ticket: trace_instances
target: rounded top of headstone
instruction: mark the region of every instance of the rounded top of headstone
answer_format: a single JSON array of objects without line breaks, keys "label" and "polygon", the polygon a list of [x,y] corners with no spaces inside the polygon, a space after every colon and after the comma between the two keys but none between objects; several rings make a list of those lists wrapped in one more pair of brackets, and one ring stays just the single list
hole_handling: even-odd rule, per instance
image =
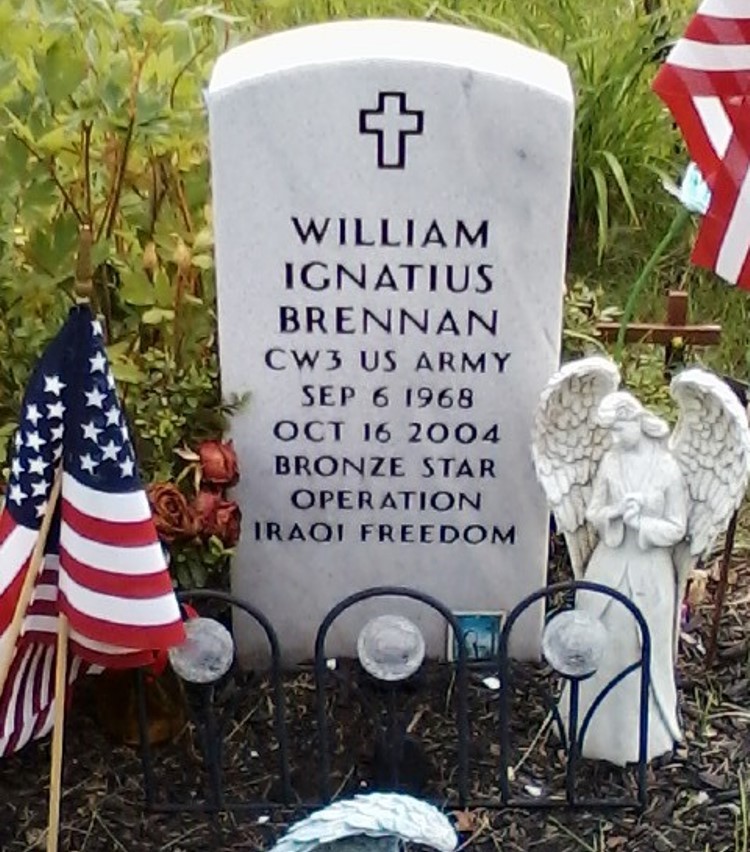
[{"label": "rounded top of headstone", "polygon": [[600,620],[580,609],[570,609],[562,612],[551,619],[544,630],[542,645],[542,650],[545,658],[554,669],[565,676],[573,678],[584,678],[593,674],[600,664],[608,639],[606,628]]},{"label": "rounded top of headstone", "polygon": [[321,23],[293,28],[254,39],[234,47],[222,54],[215,64],[208,87],[209,102],[213,95],[244,82],[272,74],[312,66],[339,66],[343,63],[388,62],[419,63],[470,70],[500,78],[507,82],[518,81],[527,87],[538,88],[572,104],[573,93],[569,70],[559,59],[510,39],[478,30],[445,23],[395,19],[369,19]]},{"label": "rounded top of headstone", "polygon": [[212,618],[198,617],[187,620],[185,624],[186,640],[181,645],[171,648],[168,653],[170,662],[176,674],[182,679],[190,683],[207,684],[217,681],[230,669],[234,658],[234,643],[230,633],[222,624]]},{"label": "rounded top of headstone", "polygon": [[384,615],[371,619],[361,631],[358,638],[357,649],[359,660],[363,668],[376,679],[384,681],[398,681],[406,679],[418,670],[425,656],[425,642],[419,628],[407,618],[396,615]]}]

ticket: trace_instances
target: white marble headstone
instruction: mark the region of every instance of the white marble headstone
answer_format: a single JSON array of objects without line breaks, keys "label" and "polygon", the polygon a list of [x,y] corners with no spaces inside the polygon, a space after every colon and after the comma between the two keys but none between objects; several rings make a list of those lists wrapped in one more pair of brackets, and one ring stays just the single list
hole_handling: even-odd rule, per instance
[{"label": "white marble headstone", "polygon": [[[263,610],[279,631],[286,660],[310,659],[317,625],[329,608],[349,593],[380,584],[408,585],[438,597],[455,611],[505,611],[546,581],[548,510],[532,469],[529,429],[539,394],[558,365],[574,104],[568,72],[557,60],[516,43],[472,30],[423,22],[357,21],[308,27],[259,39],[225,53],[215,66],[208,93],[218,282],[220,360],[223,392],[251,394],[248,409],[233,419],[232,432],[243,475],[236,493],[245,521],[233,573],[233,591]],[[417,621],[432,655],[445,653],[445,626],[428,609],[385,602],[361,606],[332,631],[326,653],[355,655],[358,632],[371,615],[395,610]],[[543,621],[538,607],[516,630],[518,656],[538,656]],[[242,627],[236,640],[245,657],[253,641]]]}]

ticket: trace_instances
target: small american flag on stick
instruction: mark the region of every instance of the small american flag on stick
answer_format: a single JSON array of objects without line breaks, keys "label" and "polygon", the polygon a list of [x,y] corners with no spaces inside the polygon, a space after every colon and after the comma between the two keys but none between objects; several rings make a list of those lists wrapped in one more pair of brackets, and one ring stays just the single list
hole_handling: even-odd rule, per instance
[{"label": "small american flag on stick", "polygon": [[668,106],[681,130],[690,153],[711,189],[711,202],[701,224],[692,257],[693,263],[713,270],[724,279],[745,289],[750,288],[750,0],[703,0],[682,38],[676,43],[654,81],[653,88]]},{"label": "small american flag on stick", "polygon": [[[78,305],[39,361],[27,386],[15,439],[5,505],[0,516],[0,757],[49,732],[53,722],[55,645],[60,613],[68,616],[70,657],[67,679],[70,684],[82,673],[108,667],[137,667],[153,660],[155,654],[184,641],[184,628],[146,496],[138,475],[133,447],[116,394],[99,326],[87,305]],[[23,599],[24,580],[31,569],[35,574],[28,610]],[[33,555],[44,545],[44,557],[37,569]],[[19,599],[24,615],[20,635],[17,630]]]}]

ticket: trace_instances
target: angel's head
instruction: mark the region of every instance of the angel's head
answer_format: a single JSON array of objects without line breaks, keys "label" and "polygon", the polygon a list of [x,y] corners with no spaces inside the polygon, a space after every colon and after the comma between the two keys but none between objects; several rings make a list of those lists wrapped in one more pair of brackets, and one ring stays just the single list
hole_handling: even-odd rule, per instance
[{"label": "angel's head", "polygon": [[597,411],[597,421],[599,425],[610,430],[614,445],[629,449],[633,449],[640,443],[642,436],[655,439],[664,439],[669,433],[669,428],[665,421],[646,410],[632,394],[624,391],[618,391],[609,394],[603,398]]}]

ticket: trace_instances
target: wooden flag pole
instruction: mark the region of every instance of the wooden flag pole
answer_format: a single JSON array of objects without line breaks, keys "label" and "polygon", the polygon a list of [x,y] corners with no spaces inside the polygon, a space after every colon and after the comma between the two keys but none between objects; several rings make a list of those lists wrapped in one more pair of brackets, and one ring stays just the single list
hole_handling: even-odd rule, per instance
[{"label": "wooden flag pole", "polygon": [[61,466],[58,466],[53,482],[42,522],[24,579],[21,591],[15,609],[13,619],[6,634],[6,642],[0,650],[0,694],[2,694],[11,666],[17,641],[20,635],[23,623],[33,592],[35,584],[42,567],[44,559],[46,542],[60,492],[61,484]]},{"label": "wooden flag pole", "polygon": [[[61,803],[64,730],[68,661],[69,622],[66,615],[58,611],[58,627],[56,651],[54,724],[52,742],[47,840],[47,852],[57,852],[59,840],[60,810]],[[79,246],[75,278],[75,294],[77,304],[89,304],[93,287],[93,276],[91,255],[92,247],[92,234],[89,225],[83,225],[79,233]]]},{"label": "wooden flag pole", "polygon": [[65,708],[66,702],[66,677],[67,673],[69,628],[67,616],[61,613],[58,616],[58,627],[56,653],[55,684],[55,703],[51,758],[49,806],[47,844],[47,852],[57,852],[59,837],[60,809],[62,788],[62,776]]}]

